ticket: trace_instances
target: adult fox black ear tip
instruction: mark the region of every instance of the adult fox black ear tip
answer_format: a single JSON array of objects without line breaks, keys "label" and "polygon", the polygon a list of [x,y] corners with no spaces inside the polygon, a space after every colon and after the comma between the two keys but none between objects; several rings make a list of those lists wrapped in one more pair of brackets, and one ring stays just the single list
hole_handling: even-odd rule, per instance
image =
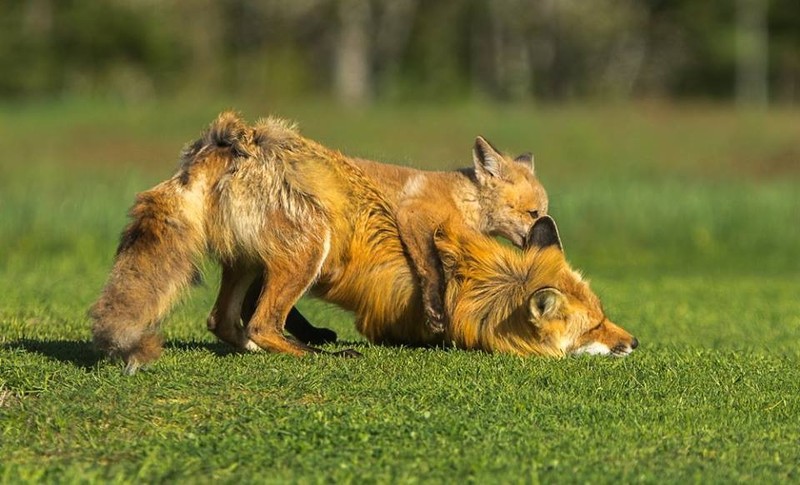
[{"label": "adult fox black ear tip", "polygon": [[533,225],[528,235],[526,243],[526,247],[536,247],[543,248],[551,246],[555,246],[563,250],[557,226],[554,219],[548,215],[544,215],[539,217]]},{"label": "adult fox black ear tip", "polygon": [[474,147],[476,151],[480,153],[484,157],[490,157],[494,158],[500,155],[501,152],[485,137],[479,134],[476,138]]},{"label": "adult fox black ear tip", "polygon": [[534,226],[541,223],[542,224],[548,224],[549,226],[556,227],[556,224],[554,219],[549,215],[541,215],[537,220]]},{"label": "adult fox black ear tip", "polygon": [[547,215],[540,215],[537,219],[532,226],[528,235],[529,239],[533,237],[538,234],[546,233],[557,232],[557,228],[556,224],[554,220],[551,216]]},{"label": "adult fox black ear tip", "polygon": [[529,163],[533,161],[533,153],[531,152],[524,152],[516,157],[514,161],[520,162]]},{"label": "adult fox black ear tip", "polygon": [[492,153],[497,151],[488,140],[479,134],[476,138],[473,148],[473,156],[478,158],[481,162],[485,164],[491,161],[494,157],[494,153]]}]

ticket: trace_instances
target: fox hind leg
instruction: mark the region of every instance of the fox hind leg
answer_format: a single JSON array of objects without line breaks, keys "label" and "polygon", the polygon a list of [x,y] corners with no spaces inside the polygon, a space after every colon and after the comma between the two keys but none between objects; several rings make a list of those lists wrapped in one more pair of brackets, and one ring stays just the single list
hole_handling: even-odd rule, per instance
[{"label": "fox hind leg", "polygon": [[324,241],[306,241],[301,247],[295,247],[291,254],[272,254],[269,261],[265,261],[265,282],[250,320],[246,327],[246,333],[252,343],[259,348],[273,352],[286,353],[299,356],[320,351],[297,341],[287,339],[283,333],[285,322],[290,310],[316,278],[327,254],[329,246],[327,236]]},{"label": "fox hind leg", "polygon": [[[287,255],[274,256],[265,263],[265,282],[252,317],[246,327],[250,341],[261,349],[300,356],[310,353],[328,353],[293,339],[287,339],[283,332],[286,320],[292,308],[317,277],[329,250],[329,234],[321,241],[307,242],[304,247],[296,248],[291,256]],[[361,354],[349,349],[334,354],[342,356],[355,356]]]},{"label": "fox hind leg", "polygon": [[240,322],[240,311],[248,293],[248,288],[259,271],[243,265],[234,265],[223,263],[220,289],[214,306],[207,320],[207,327],[219,340],[227,343],[240,350],[245,350],[249,340]]},{"label": "fox hind leg", "polygon": [[[296,307],[292,307],[290,310],[285,322],[285,329],[301,342],[312,345],[318,345],[328,343],[334,343],[337,339],[337,334],[332,330],[314,326],[298,311]],[[246,325],[251,319],[256,307],[264,282],[263,276],[259,275],[253,282],[247,292],[242,306],[241,317],[242,322]]]}]

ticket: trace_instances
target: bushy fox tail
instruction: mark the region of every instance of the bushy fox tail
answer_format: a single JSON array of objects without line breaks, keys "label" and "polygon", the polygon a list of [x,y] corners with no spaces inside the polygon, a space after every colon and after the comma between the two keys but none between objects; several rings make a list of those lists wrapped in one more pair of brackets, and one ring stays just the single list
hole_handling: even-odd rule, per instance
[{"label": "bushy fox tail", "polygon": [[161,339],[158,333],[159,323],[184,288],[191,282],[198,271],[196,264],[207,249],[206,227],[207,195],[214,183],[244,148],[245,126],[233,113],[223,113],[206,131],[200,139],[185,150],[180,170],[174,177],[139,195],[130,211],[131,221],[123,232],[111,273],[99,298],[88,313],[93,322],[93,335],[96,346],[110,356],[122,358],[129,374],[158,358],[161,352]]}]

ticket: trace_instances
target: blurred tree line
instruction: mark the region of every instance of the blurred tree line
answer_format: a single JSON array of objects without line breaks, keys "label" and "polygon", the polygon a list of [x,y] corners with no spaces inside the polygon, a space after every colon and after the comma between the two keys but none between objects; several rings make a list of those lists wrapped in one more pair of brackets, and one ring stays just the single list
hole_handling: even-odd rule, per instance
[{"label": "blurred tree line", "polygon": [[324,93],[353,104],[378,99],[435,99],[479,96],[502,100],[630,99],[644,97],[717,98],[755,104],[771,101],[796,104],[800,99],[800,0],[284,0],[0,0],[0,97],[14,99],[68,94],[112,95],[135,99],[189,92],[215,92],[291,96]]}]

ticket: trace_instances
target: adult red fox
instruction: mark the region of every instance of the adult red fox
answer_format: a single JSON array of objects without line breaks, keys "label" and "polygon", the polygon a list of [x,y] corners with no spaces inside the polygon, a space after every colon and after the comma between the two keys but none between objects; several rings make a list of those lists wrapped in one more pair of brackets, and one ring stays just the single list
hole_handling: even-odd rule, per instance
[{"label": "adult red fox", "polygon": [[[102,350],[125,361],[128,373],[157,358],[162,348],[157,326],[181,289],[191,280],[197,259],[208,252],[223,264],[223,286],[208,325],[218,338],[240,349],[263,349],[300,355],[319,350],[283,336],[283,324],[290,309],[306,290],[356,312],[358,329],[374,342],[430,343],[448,338],[467,348],[515,352],[509,335],[472,346],[470,338],[458,338],[465,314],[456,268],[450,261],[465,261],[443,235],[436,248],[444,254],[445,268],[455,278],[445,292],[453,328],[444,335],[434,333],[423,324],[422,294],[401,241],[393,206],[373,180],[352,160],[301,136],[282,120],[268,119],[250,129],[232,113],[223,113],[198,140],[184,151],[180,169],[172,178],[139,195],[131,211],[132,220],[122,234],[113,269],[101,295],[90,311],[95,342]],[[543,298],[550,290],[531,295],[523,302],[544,301],[540,319],[555,319],[564,340],[554,347],[530,343],[531,352],[558,355],[568,352],[588,331],[608,335],[606,320],[591,320],[603,313],[593,306],[594,297],[584,283],[553,277],[553,286],[565,299]],[[245,328],[238,323],[246,288],[258,273],[264,274],[265,284],[252,318]],[[503,255],[512,250],[476,234],[465,239],[485,242]],[[636,340],[621,331],[619,349],[632,349]],[[498,322],[502,334],[518,326],[509,318]],[[544,331],[526,330],[521,340],[534,339]],[[500,271],[498,279],[519,279],[519,274]],[[537,264],[526,269],[528,276],[539,274]],[[576,307],[581,318],[563,317],[573,314]],[[583,328],[590,322],[598,328]]]}]

